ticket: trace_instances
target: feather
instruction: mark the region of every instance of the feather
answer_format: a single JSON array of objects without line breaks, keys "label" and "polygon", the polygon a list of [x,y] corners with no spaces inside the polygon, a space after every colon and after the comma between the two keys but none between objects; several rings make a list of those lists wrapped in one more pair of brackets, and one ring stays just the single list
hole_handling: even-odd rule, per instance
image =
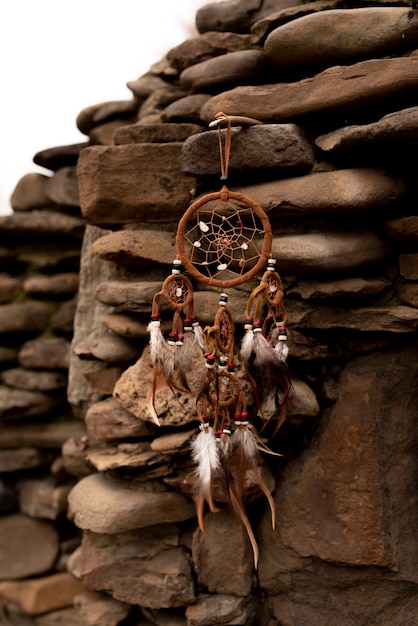
[{"label": "feather", "polygon": [[194,474],[197,479],[195,498],[199,526],[204,532],[203,519],[203,512],[204,502],[207,502],[211,511],[214,512],[218,510],[213,503],[213,475],[219,471],[221,467],[216,440],[213,434],[213,429],[205,425],[191,445],[192,457],[196,465]]},{"label": "feather", "polygon": [[252,330],[247,330],[242,340],[241,345],[241,357],[243,360],[248,362],[251,356],[253,349],[254,338],[254,334]]},{"label": "feather", "polygon": [[166,345],[160,326],[159,322],[149,322],[147,329],[150,335],[150,348],[151,364],[154,365],[162,362],[164,353],[166,349]]},{"label": "feather", "polygon": [[193,330],[196,340],[197,343],[202,350],[206,350],[206,346],[203,331],[200,325],[198,323],[193,325]]},{"label": "feather", "polygon": [[233,510],[243,524],[247,532],[252,548],[253,552],[254,564],[255,569],[257,569],[258,565],[259,552],[257,543],[243,504],[239,494],[236,488],[232,483],[228,483],[228,493],[231,506]]}]

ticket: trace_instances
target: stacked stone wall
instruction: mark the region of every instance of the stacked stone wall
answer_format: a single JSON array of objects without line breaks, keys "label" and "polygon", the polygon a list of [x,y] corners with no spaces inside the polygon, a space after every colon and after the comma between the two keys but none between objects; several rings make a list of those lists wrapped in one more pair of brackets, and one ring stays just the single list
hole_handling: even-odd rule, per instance
[{"label": "stacked stone wall", "polygon": [[[51,170],[51,176],[29,175],[20,181],[12,198],[13,215],[0,219],[0,232],[9,269],[3,280],[8,295],[0,309],[15,324],[20,306],[32,324],[39,314],[39,325],[3,331],[5,355],[2,366],[2,430],[16,434],[5,447],[4,485],[16,495],[0,520],[4,526],[43,519],[36,496],[30,509],[23,495],[37,493],[27,477],[32,467],[23,465],[26,444],[38,454],[54,447],[53,455],[36,467],[43,479],[64,486],[67,522],[54,516],[53,533],[65,526],[76,547],[69,558],[62,546],[36,575],[35,582],[56,574],[65,560],[67,572],[81,588],[58,607],[19,607],[41,626],[66,618],[68,624],[112,626],[208,626],[212,624],[275,626],[415,624],[418,619],[417,448],[418,217],[415,154],[418,136],[418,19],[415,9],[406,2],[345,3],[338,0],[303,3],[280,0],[232,0],[205,6],[195,15],[199,34],[173,49],[145,75],[129,83],[132,99],[96,104],[81,111],[76,121],[87,142],[38,153],[34,161]],[[171,270],[177,222],[193,199],[220,187],[217,133],[208,126],[218,113],[255,118],[260,124],[233,127],[228,186],[256,200],[267,213],[273,228],[272,251],[284,284],[289,333],[289,370],[292,382],[289,417],[270,445],[284,456],[264,459],[263,471],[277,510],[277,528],[272,530],[268,508],[248,475],[247,506],[261,552],[258,568],[254,570],[248,536],[227,505],[205,516],[206,533],[200,533],[195,516],[190,445],[198,430],[195,401],[184,395],[177,402],[169,389],[159,392],[156,404],[162,426],[155,426],[147,408],[151,377],[147,328],[153,296]],[[66,401],[72,412],[68,423],[55,405],[36,412],[37,400],[20,410],[19,380],[32,381],[30,370],[57,370],[56,362],[24,359],[35,340],[34,359],[51,343],[71,340]],[[42,247],[32,244],[35,230],[50,252],[56,247],[66,259],[60,239],[77,245],[84,230],[73,332],[56,324],[57,309],[68,306],[63,290],[68,279],[59,260],[41,266]],[[219,297],[218,291],[196,284],[195,305],[202,325],[212,324]],[[44,437],[51,423],[77,429],[51,445],[26,437],[41,413]],[[9,614],[15,588],[34,572],[6,570],[0,591]],[[229,305],[241,334],[249,285],[229,290]]]}]

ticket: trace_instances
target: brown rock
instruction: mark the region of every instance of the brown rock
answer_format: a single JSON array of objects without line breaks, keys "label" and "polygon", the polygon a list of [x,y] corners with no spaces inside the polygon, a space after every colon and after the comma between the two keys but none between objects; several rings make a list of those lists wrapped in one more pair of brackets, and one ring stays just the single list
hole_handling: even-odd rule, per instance
[{"label": "brown rock", "polygon": [[116,626],[129,615],[131,609],[130,605],[117,600],[106,594],[94,591],[85,591],[74,598],[74,605],[83,619],[91,626]]},{"label": "brown rock", "polygon": [[14,448],[30,446],[52,449],[59,449],[69,437],[74,436],[78,437],[85,434],[84,424],[78,421],[65,419],[54,422],[33,424],[27,422],[23,425],[14,423],[2,424],[0,427],[0,448],[14,447]]},{"label": "brown rock", "polygon": [[40,208],[46,207],[50,204],[50,200],[46,194],[45,190],[49,177],[39,173],[30,173],[23,176],[18,182],[10,198],[11,205],[14,211],[29,211]]},{"label": "brown rock", "polygon": [[36,626],[90,626],[87,622],[81,620],[79,612],[74,607],[70,607],[52,611],[34,618]]},{"label": "brown rock", "polygon": [[3,272],[0,276],[0,304],[8,303],[16,297],[19,293],[21,289],[21,285],[19,280]]},{"label": "brown rock", "polygon": [[160,291],[162,283],[154,281],[140,281],[136,282],[130,281],[107,281],[99,284],[96,290],[95,296],[98,301],[109,306],[121,307],[125,310],[130,311],[149,311],[154,294]]},{"label": "brown rock", "polygon": [[347,126],[318,137],[315,139],[315,143],[318,147],[327,152],[335,152],[367,148],[368,144],[374,146],[380,147],[385,146],[393,147],[395,145],[403,144],[409,146],[411,142],[418,139],[417,122],[418,124],[418,107],[413,107],[388,114],[377,121],[369,124],[354,126]]},{"label": "brown rock", "polygon": [[139,468],[143,470],[147,470],[160,465],[165,461],[164,457],[151,449],[149,442],[133,443],[123,443],[91,448],[87,451],[86,458],[99,472],[103,472],[123,468]]},{"label": "brown rock", "polygon": [[418,81],[418,56],[367,60],[348,66],[336,66],[312,77],[295,82],[261,86],[248,86],[238,87],[215,96],[202,108],[201,118],[209,123],[220,110],[229,115],[242,115],[265,121],[273,121],[278,122],[318,113],[326,114],[332,111],[351,111],[361,107],[365,110],[378,104],[387,104],[397,98],[415,92]]},{"label": "brown rock", "polygon": [[[198,528],[193,535],[192,554],[199,586],[207,590],[211,593],[223,593],[246,597],[251,594],[253,567],[252,553],[248,537],[242,524],[238,523],[234,513],[229,510],[224,510],[217,513],[208,513],[205,517],[205,530],[204,534]],[[222,562],[222,568],[218,565]]]},{"label": "brown rock", "polygon": [[380,261],[386,257],[390,249],[389,245],[371,233],[346,232],[346,233],[309,234],[293,235],[273,238],[272,253],[277,260],[277,266],[281,273],[326,273],[357,268]]},{"label": "brown rock", "polygon": [[57,484],[53,476],[49,476],[45,478],[31,479],[23,479],[18,483],[19,493],[19,505],[22,512],[31,517],[53,520],[66,511],[68,494],[72,486],[71,484]]},{"label": "brown rock", "polygon": [[21,447],[17,449],[2,449],[0,456],[0,472],[8,473],[37,468],[48,465],[52,459],[51,453],[34,448],[26,447]]},{"label": "brown rock", "polygon": [[[180,164],[181,142],[171,142],[163,144],[135,144],[112,146],[94,146],[86,149],[81,153],[77,168],[78,175],[81,210],[88,223],[102,224],[120,224],[140,221],[144,219],[151,222],[175,221],[189,203],[191,191],[195,182],[181,173]],[[139,186],[137,178],[137,172],[141,172]],[[116,204],[119,211],[113,210]]]},{"label": "brown rock", "polygon": [[45,149],[38,152],[33,156],[34,163],[49,170],[55,171],[63,167],[76,165],[81,150],[88,145],[87,141],[82,143],[72,144],[63,146],[59,146]]},{"label": "brown rock", "polygon": [[166,56],[171,66],[180,72],[193,65],[224,54],[228,52],[234,52],[251,48],[251,36],[247,34],[238,34],[234,32],[221,32],[211,31],[199,36],[187,39],[183,42],[169,51]]},{"label": "brown rock", "polygon": [[410,280],[418,280],[418,254],[414,253],[409,254],[399,254],[399,270],[401,274],[405,279]]},{"label": "brown rock", "polygon": [[214,2],[205,5],[197,11],[196,18],[196,25],[200,33],[205,33],[209,31],[221,31],[238,33],[243,32],[248,32],[252,24],[266,15],[278,10],[279,8],[283,9],[290,6],[295,6],[300,3],[295,0],[265,0],[263,3],[258,0],[228,0],[222,3]]},{"label": "brown rock", "polygon": [[[284,69],[293,68],[344,64],[360,58],[373,57],[396,52],[415,44],[418,28],[418,18],[410,11],[409,7],[383,7],[352,8],[337,9],[317,12],[291,21],[275,29],[267,38],[265,44],[266,53],[276,66]],[[358,37],[360,31],[362,36]]]},{"label": "brown rock", "polygon": [[218,624],[233,624],[238,626],[253,623],[255,606],[251,606],[251,598],[245,598],[224,594],[201,594],[195,603],[187,607],[186,612],[187,622],[188,626],[214,626]]},{"label": "brown rock", "polygon": [[[186,120],[201,123],[200,116],[200,111],[204,104],[210,100],[211,96],[207,94],[192,94],[179,99],[165,108],[162,114],[162,119],[169,122],[182,121]],[[203,129],[200,125],[197,132],[201,132]],[[189,133],[189,135],[196,134],[194,133]]]},{"label": "brown rock", "polygon": [[131,339],[129,340],[116,334],[108,331],[106,334],[102,334],[91,342],[91,350],[94,357],[108,363],[116,363],[136,360],[142,351],[142,346],[135,342]]},{"label": "brown rock", "polygon": [[78,278],[78,274],[69,272],[67,273],[60,273],[53,276],[32,276],[26,279],[23,284],[23,289],[27,295],[34,297],[40,297],[52,299],[63,297],[71,296],[77,293],[79,280]]},{"label": "brown rock", "polygon": [[62,238],[67,237],[80,239],[84,232],[85,225],[84,220],[78,217],[62,214],[55,211],[45,210],[31,210],[33,211],[0,216],[0,229],[3,239],[12,235],[14,239],[19,238],[31,239],[33,241],[33,237],[40,238],[56,236]]},{"label": "brown rock", "polygon": [[[275,496],[280,522],[278,530],[284,544],[298,554],[354,565],[367,565],[394,566],[402,576],[415,581],[416,575],[413,564],[417,548],[409,517],[416,515],[416,506],[406,505],[414,489],[411,469],[416,461],[404,453],[416,437],[412,405],[416,402],[411,391],[416,374],[416,348],[403,348],[359,358],[347,365],[341,377],[339,398],[328,418],[324,419],[314,443],[299,457],[288,466]],[[386,406],[386,416],[384,422],[376,418],[381,406]],[[395,436],[401,423],[403,431],[402,442]]]},{"label": "brown rock", "polygon": [[[149,394],[152,387],[152,367],[150,363],[149,347],[147,347],[137,363],[125,370],[115,385],[113,395],[123,408],[142,420],[152,422],[153,418],[149,410]],[[188,424],[197,420],[194,396],[184,393],[178,394],[179,398],[174,398],[173,393],[169,388],[165,387],[159,391],[155,399],[155,407],[162,426],[178,426]],[[193,390],[204,375],[204,364],[202,356],[196,353],[193,370],[188,373],[188,383]]]},{"label": "brown rock", "polygon": [[311,388],[303,381],[299,379],[293,378],[291,380],[291,389],[289,394],[288,409],[289,416],[299,416],[307,418],[312,418],[317,416],[320,412],[320,408],[315,394]]},{"label": "brown rock", "polygon": [[130,338],[143,340],[148,338],[147,324],[132,315],[120,313],[114,313],[112,314],[107,314],[102,316],[101,320],[104,326],[110,330],[122,336]]},{"label": "brown rock", "polygon": [[126,128],[127,121],[124,119],[120,120],[113,120],[106,123],[101,124],[93,128],[89,133],[89,137],[91,145],[115,145],[114,135],[117,130],[121,128]]},{"label": "brown rock", "polygon": [[[202,127],[191,123],[162,123],[158,124],[150,124],[146,125],[136,124],[128,126],[124,126],[116,130],[114,136],[114,143],[117,145],[135,143],[155,143],[182,142],[190,136],[194,134],[202,131]],[[169,110],[175,103],[166,107],[165,111]],[[211,97],[205,96],[205,101]]]},{"label": "brown rock", "polygon": [[84,590],[84,586],[69,574],[64,572],[41,578],[13,582],[9,581],[0,582],[0,592],[4,604],[18,605],[27,614],[34,615],[43,613],[72,605],[75,596]]},{"label": "brown rock", "polygon": [[386,227],[389,234],[397,240],[404,241],[409,241],[413,242],[418,240],[418,216],[412,215],[406,217],[391,219],[386,222]]},{"label": "brown rock", "polygon": [[77,207],[79,206],[78,185],[76,175],[76,166],[67,166],[56,170],[53,176],[48,179],[45,186],[45,193],[50,201],[58,205]]},{"label": "brown rock", "polygon": [[96,471],[92,464],[86,459],[89,446],[89,439],[84,433],[73,436],[66,440],[62,447],[62,455],[64,466],[69,474],[78,478],[90,475]]},{"label": "brown rock", "polygon": [[49,308],[46,304],[32,301],[26,301],[17,303],[0,305],[0,334],[43,332],[48,325],[49,315]]},{"label": "brown rock", "polygon": [[133,93],[139,102],[143,102],[151,95],[153,91],[162,88],[166,86],[166,81],[161,77],[150,71],[133,81],[128,81],[127,86]]},{"label": "brown rock", "polygon": [[[231,135],[231,157],[229,163],[229,172],[234,173],[245,173],[258,170],[303,169],[311,167],[314,161],[312,148],[301,129],[293,124],[253,125],[245,129],[233,129]],[[199,177],[220,175],[220,164],[214,157],[219,149],[218,131],[209,131],[189,138],[185,143],[182,150],[182,168],[185,173],[192,176]],[[221,131],[221,135],[225,136],[225,131]]]},{"label": "brown rock", "polygon": [[407,188],[403,179],[397,176],[388,175],[385,171],[375,168],[351,168],[324,172],[314,172],[307,175],[237,187],[237,190],[254,199],[265,211],[271,212],[270,219],[275,215],[288,215],[295,217],[325,213],[368,211],[380,210],[403,200],[407,194]]},{"label": "brown rock", "polygon": [[0,517],[0,580],[15,580],[44,573],[51,569],[58,554],[59,547],[57,531],[51,523],[33,519],[22,514],[18,513]]},{"label": "brown rock", "polygon": [[142,420],[138,419],[132,414],[122,408],[118,402],[112,398],[108,398],[92,405],[87,411],[85,418],[86,427],[90,435],[97,440],[110,440],[141,437],[146,437],[152,434],[152,427]]},{"label": "brown rock", "polygon": [[196,428],[191,430],[183,431],[176,433],[171,433],[166,435],[158,436],[151,442],[151,449],[162,454],[166,454],[170,455],[182,452],[185,449],[189,449],[190,439],[196,435]]},{"label": "brown rock", "polygon": [[138,120],[142,123],[161,123],[161,111],[173,102],[186,95],[186,91],[177,83],[175,84],[165,83],[165,85],[153,91],[141,105],[138,115]]},{"label": "brown rock", "polygon": [[195,93],[217,93],[228,87],[232,87],[238,85],[259,84],[265,80],[268,67],[268,60],[265,54],[259,50],[240,50],[212,58],[195,65],[188,67],[181,72],[180,77],[180,85],[185,89]]},{"label": "brown rock", "polygon": [[49,370],[61,369],[65,370],[68,369],[69,363],[70,344],[66,339],[60,338],[39,338],[25,342],[22,346],[18,356],[20,365],[25,368],[32,369],[42,369]]},{"label": "brown rock", "polygon": [[81,133],[88,135],[91,129],[98,125],[115,117],[119,119],[123,117],[127,120],[133,119],[138,109],[138,103],[133,99],[131,100],[125,100],[105,102],[89,106],[82,110],[78,115],[76,119],[76,124]]},{"label": "brown rock", "polygon": [[122,367],[118,365],[115,366],[109,365],[102,366],[100,363],[100,366],[96,368],[84,371],[83,374],[88,384],[91,391],[91,395],[96,396],[111,395],[113,392],[115,384],[119,379],[123,371]]},{"label": "brown rock", "polygon": [[301,281],[295,286],[287,291],[287,295],[298,294],[305,300],[316,299],[341,298],[349,298],[374,295],[377,295],[389,289],[391,282],[386,279],[367,279],[359,277],[354,277],[330,281]]},{"label": "brown rock", "polygon": [[146,262],[153,262],[171,264],[176,255],[175,240],[173,232],[157,230],[139,229],[141,230],[125,230],[109,233],[98,239],[94,243],[91,248],[92,252],[101,258],[106,260],[115,262],[119,265],[143,264]]},{"label": "brown rock", "polygon": [[123,554],[113,560],[104,567],[97,567],[93,571],[84,573],[82,568],[82,580],[91,588],[104,589],[116,599],[129,603],[151,608],[168,608],[182,606],[194,602],[195,596],[190,561],[183,547],[167,548],[160,553],[146,559],[138,558],[137,554],[131,558],[126,558]]},{"label": "brown rock", "polygon": [[3,420],[11,420],[23,418],[29,418],[46,414],[63,402],[60,397],[54,397],[40,392],[19,390],[10,388],[4,385],[0,385],[0,414]]},{"label": "brown rock", "polygon": [[194,505],[182,495],[172,492],[160,492],[144,491],[137,486],[133,486],[126,482],[109,478],[101,474],[93,474],[83,479],[74,487],[69,496],[69,513],[75,524],[80,528],[92,530],[93,532],[114,534],[159,523],[169,523],[182,521],[195,517]]},{"label": "brown rock", "polygon": [[399,291],[399,295],[400,301],[404,304],[414,307],[418,308],[418,283],[407,283],[400,286]]}]

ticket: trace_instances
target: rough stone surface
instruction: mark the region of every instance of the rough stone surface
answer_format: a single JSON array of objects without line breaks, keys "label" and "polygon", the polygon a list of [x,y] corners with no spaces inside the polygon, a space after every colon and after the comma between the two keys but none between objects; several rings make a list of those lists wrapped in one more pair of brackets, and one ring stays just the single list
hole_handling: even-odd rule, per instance
[{"label": "rough stone surface", "polygon": [[25,342],[20,350],[18,358],[22,367],[37,369],[56,369],[67,370],[69,365],[69,360],[70,344],[66,339],[60,338],[47,338],[43,339],[36,339]]},{"label": "rough stone surface", "polygon": [[267,86],[242,86],[215,96],[202,108],[201,115],[205,121],[210,122],[220,110],[225,114],[249,116],[262,121],[295,119],[314,114],[327,114],[336,110],[345,112],[362,107],[367,109],[387,98],[388,103],[397,97],[402,97],[413,93],[417,86],[417,78],[418,56],[403,57],[362,61],[349,66],[336,66],[314,76],[297,82],[276,84]]},{"label": "rough stone surface", "polygon": [[[137,143],[154,143],[181,142],[186,140],[189,136],[202,131],[202,127],[196,124],[186,123],[167,123],[161,124],[147,124],[145,125],[137,124],[129,126],[124,126],[116,130],[114,134],[114,141],[115,145]],[[199,111],[204,102],[211,98],[207,94],[202,102],[201,96],[196,96],[199,100]],[[169,105],[164,111],[168,111],[172,105]]]},{"label": "rough stone surface", "polygon": [[150,435],[153,429],[151,425],[137,418],[131,413],[122,408],[118,402],[112,398],[108,398],[94,404],[87,410],[85,418],[86,426],[92,437],[99,440],[111,440],[125,438],[145,437]]},{"label": "rough stone surface", "polygon": [[46,304],[32,301],[25,301],[16,303],[0,305],[0,334],[19,333],[35,333],[43,330],[47,324],[48,320],[48,314],[49,310]]},{"label": "rough stone surface", "polygon": [[48,182],[49,177],[43,174],[37,173],[30,173],[23,176],[18,182],[11,196],[10,200],[11,206],[14,211],[23,211],[32,210],[38,208],[44,208],[50,204],[50,200],[45,192],[46,183]]},{"label": "rough stone surface", "polygon": [[126,230],[109,233],[98,239],[92,245],[92,252],[101,258],[106,260],[115,262],[121,265],[139,264],[145,261],[152,261],[167,264],[171,264],[176,254],[174,232],[163,232],[155,230],[142,230]]},{"label": "rough stone surface", "polygon": [[22,581],[6,581],[0,582],[0,593],[3,603],[19,606],[26,614],[33,615],[44,613],[72,605],[74,597],[84,589],[80,582],[73,578],[70,574],[63,572],[44,577]]},{"label": "rough stone surface", "polygon": [[94,474],[83,479],[74,487],[69,496],[69,511],[74,522],[78,527],[100,533],[115,533],[148,526],[158,523],[169,523],[189,519],[195,515],[193,505],[182,495],[172,492],[164,491],[160,492],[144,491],[123,481],[113,479],[100,474]]},{"label": "rough stone surface", "polygon": [[93,146],[82,151],[77,167],[81,210],[88,223],[99,225],[118,224],[140,220],[141,216],[152,222],[174,221],[190,200],[190,194],[195,182],[181,173],[179,165],[182,144],[178,142],[171,143],[146,145],[141,144],[112,146]]},{"label": "rough stone surface", "polygon": [[74,597],[74,606],[90,626],[116,626],[129,615],[131,609],[130,605],[117,600],[104,593],[93,591],[86,591]]},{"label": "rough stone surface", "polygon": [[[253,125],[244,130],[233,129],[231,136],[231,157],[229,163],[229,172],[248,172],[259,170],[302,169],[306,169],[312,166],[314,162],[312,148],[300,128],[292,124]],[[198,178],[203,176],[220,175],[220,165],[213,157],[217,154],[218,146],[218,131],[209,131],[189,138],[185,143],[182,150],[182,168],[185,173]],[[220,131],[224,141],[226,131]]]}]

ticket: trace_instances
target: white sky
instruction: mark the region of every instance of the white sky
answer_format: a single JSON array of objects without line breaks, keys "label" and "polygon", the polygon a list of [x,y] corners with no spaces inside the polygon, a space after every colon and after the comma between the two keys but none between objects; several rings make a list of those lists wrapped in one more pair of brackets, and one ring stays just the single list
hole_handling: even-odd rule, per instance
[{"label": "white sky", "polygon": [[35,153],[46,148],[81,142],[87,139],[75,126],[75,119],[80,111],[90,105],[111,100],[131,99],[132,93],[125,85],[142,75],[170,49],[196,33],[194,24],[197,9],[212,0],[43,0],[0,0],[0,103],[1,123],[0,150],[0,214],[11,212],[9,198],[19,179],[29,172],[51,173],[33,164],[32,160]]}]

